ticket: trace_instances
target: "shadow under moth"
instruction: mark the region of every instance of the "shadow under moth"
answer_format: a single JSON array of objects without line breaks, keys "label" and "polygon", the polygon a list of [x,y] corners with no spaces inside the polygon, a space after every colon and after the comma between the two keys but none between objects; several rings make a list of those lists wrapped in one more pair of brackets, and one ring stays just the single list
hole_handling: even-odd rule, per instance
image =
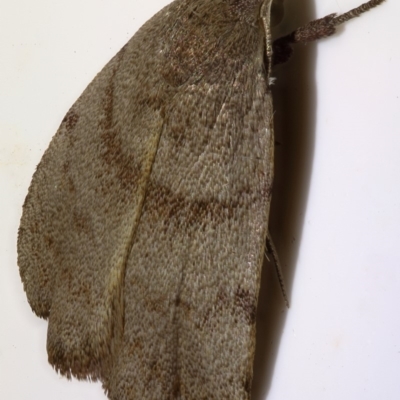
[{"label": "shadow under moth", "polygon": [[255,320],[262,262],[265,249],[274,252],[268,232],[268,222],[273,176],[274,141],[273,130],[273,109],[270,86],[272,68],[290,57],[292,43],[312,41],[333,34],[336,26],[379,4],[384,0],[372,0],[342,15],[333,14],[312,22],[277,40],[272,40],[270,30],[275,6],[278,11],[281,0],[176,0],[159,12],[144,25],[93,80],[65,116],[35,172],[24,204],[18,238],[18,262],[21,276],[30,306],[39,317],[48,319],[47,353],[50,364],[63,375],[80,379],[100,380],[110,400],[157,399],[250,399],[255,343]]}]

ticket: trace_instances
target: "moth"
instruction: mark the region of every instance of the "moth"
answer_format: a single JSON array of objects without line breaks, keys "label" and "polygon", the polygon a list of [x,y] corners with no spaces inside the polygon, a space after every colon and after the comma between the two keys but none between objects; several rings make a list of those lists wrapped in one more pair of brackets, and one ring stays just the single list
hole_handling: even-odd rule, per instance
[{"label": "moth", "polygon": [[279,263],[268,230],[268,221],[273,179],[274,138],[273,131],[273,107],[270,88],[273,66],[290,58],[292,44],[309,41],[332,35],[336,26],[380,4],[384,0],[372,0],[342,15],[333,14],[312,22],[275,41],[271,37],[272,8],[281,4],[279,0],[176,0],[151,18],[98,74],[65,116],[35,172],[24,204],[18,238],[18,262],[21,276],[30,306],[39,317],[48,319],[47,353],[50,364],[63,375],[80,379],[100,380],[110,400],[156,399],[250,399],[255,341],[255,320],[262,261],[265,250],[271,252],[279,270]]}]

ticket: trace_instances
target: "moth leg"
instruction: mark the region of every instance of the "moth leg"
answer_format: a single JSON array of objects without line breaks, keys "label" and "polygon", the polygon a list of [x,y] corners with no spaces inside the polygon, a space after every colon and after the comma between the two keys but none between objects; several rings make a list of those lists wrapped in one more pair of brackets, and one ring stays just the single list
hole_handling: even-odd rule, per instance
[{"label": "moth leg", "polygon": [[273,65],[279,64],[288,61],[293,52],[292,45],[298,43],[306,43],[330,36],[334,34],[337,26],[345,22],[358,16],[383,2],[385,0],[371,0],[341,15],[331,14],[319,19],[310,22],[303,26],[298,28],[289,34],[277,39],[273,43]]},{"label": "moth leg", "polygon": [[266,247],[267,253],[271,255],[275,266],[275,268],[279,282],[282,294],[283,297],[287,307],[289,308],[289,302],[285,286],[283,274],[280,261],[278,255],[276,248],[273,242],[272,237],[269,231],[268,232],[266,243]]}]

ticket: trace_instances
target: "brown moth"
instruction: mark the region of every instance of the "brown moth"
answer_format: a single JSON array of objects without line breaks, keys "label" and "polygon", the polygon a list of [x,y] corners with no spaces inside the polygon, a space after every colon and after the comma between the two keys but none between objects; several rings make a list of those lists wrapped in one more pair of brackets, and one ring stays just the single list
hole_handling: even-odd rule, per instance
[{"label": "brown moth", "polygon": [[94,79],[66,115],[37,168],[24,204],[18,240],[18,265],[29,303],[35,313],[49,321],[47,343],[49,362],[64,376],[101,381],[109,398],[114,400],[155,399],[250,399],[255,341],[255,319],[262,261],[266,246],[277,258],[268,234],[268,219],[273,177],[274,136],[270,76],[273,65],[288,60],[293,43],[310,41],[333,34],[336,26],[379,4],[384,0],[372,0],[342,16],[331,15],[313,22],[274,42],[270,33],[271,7],[279,4],[280,0],[175,0],[147,22]]}]

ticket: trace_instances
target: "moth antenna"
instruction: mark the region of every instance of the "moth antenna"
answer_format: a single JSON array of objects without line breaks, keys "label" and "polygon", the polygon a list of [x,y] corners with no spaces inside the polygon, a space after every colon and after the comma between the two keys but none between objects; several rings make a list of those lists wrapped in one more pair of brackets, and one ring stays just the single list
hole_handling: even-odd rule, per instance
[{"label": "moth antenna", "polygon": [[359,16],[363,13],[379,5],[384,1],[386,0],[371,0],[349,11],[334,18],[334,21],[336,26],[341,24],[349,20]]},{"label": "moth antenna", "polygon": [[[283,274],[280,261],[278,255],[276,248],[273,242],[272,237],[269,231],[268,232],[266,244],[266,249],[268,253],[272,255],[272,257],[280,286],[282,295],[286,305],[288,309],[290,306],[285,286]],[[266,257],[269,261],[269,259],[266,252]]]},{"label": "moth antenna", "polygon": [[274,65],[286,62],[291,56],[293,52],[292,45],[298,43],[306,43],[330,36],[334,34],[337,26],[349,20],[359,16],[363,13],[381,4],[384,0],[371,0],[345,13],[338,16],[334,13],[310,22],[303,26],[298,28],[289,34],[277,39],[273,43],[273,54],[272,61]]}]

